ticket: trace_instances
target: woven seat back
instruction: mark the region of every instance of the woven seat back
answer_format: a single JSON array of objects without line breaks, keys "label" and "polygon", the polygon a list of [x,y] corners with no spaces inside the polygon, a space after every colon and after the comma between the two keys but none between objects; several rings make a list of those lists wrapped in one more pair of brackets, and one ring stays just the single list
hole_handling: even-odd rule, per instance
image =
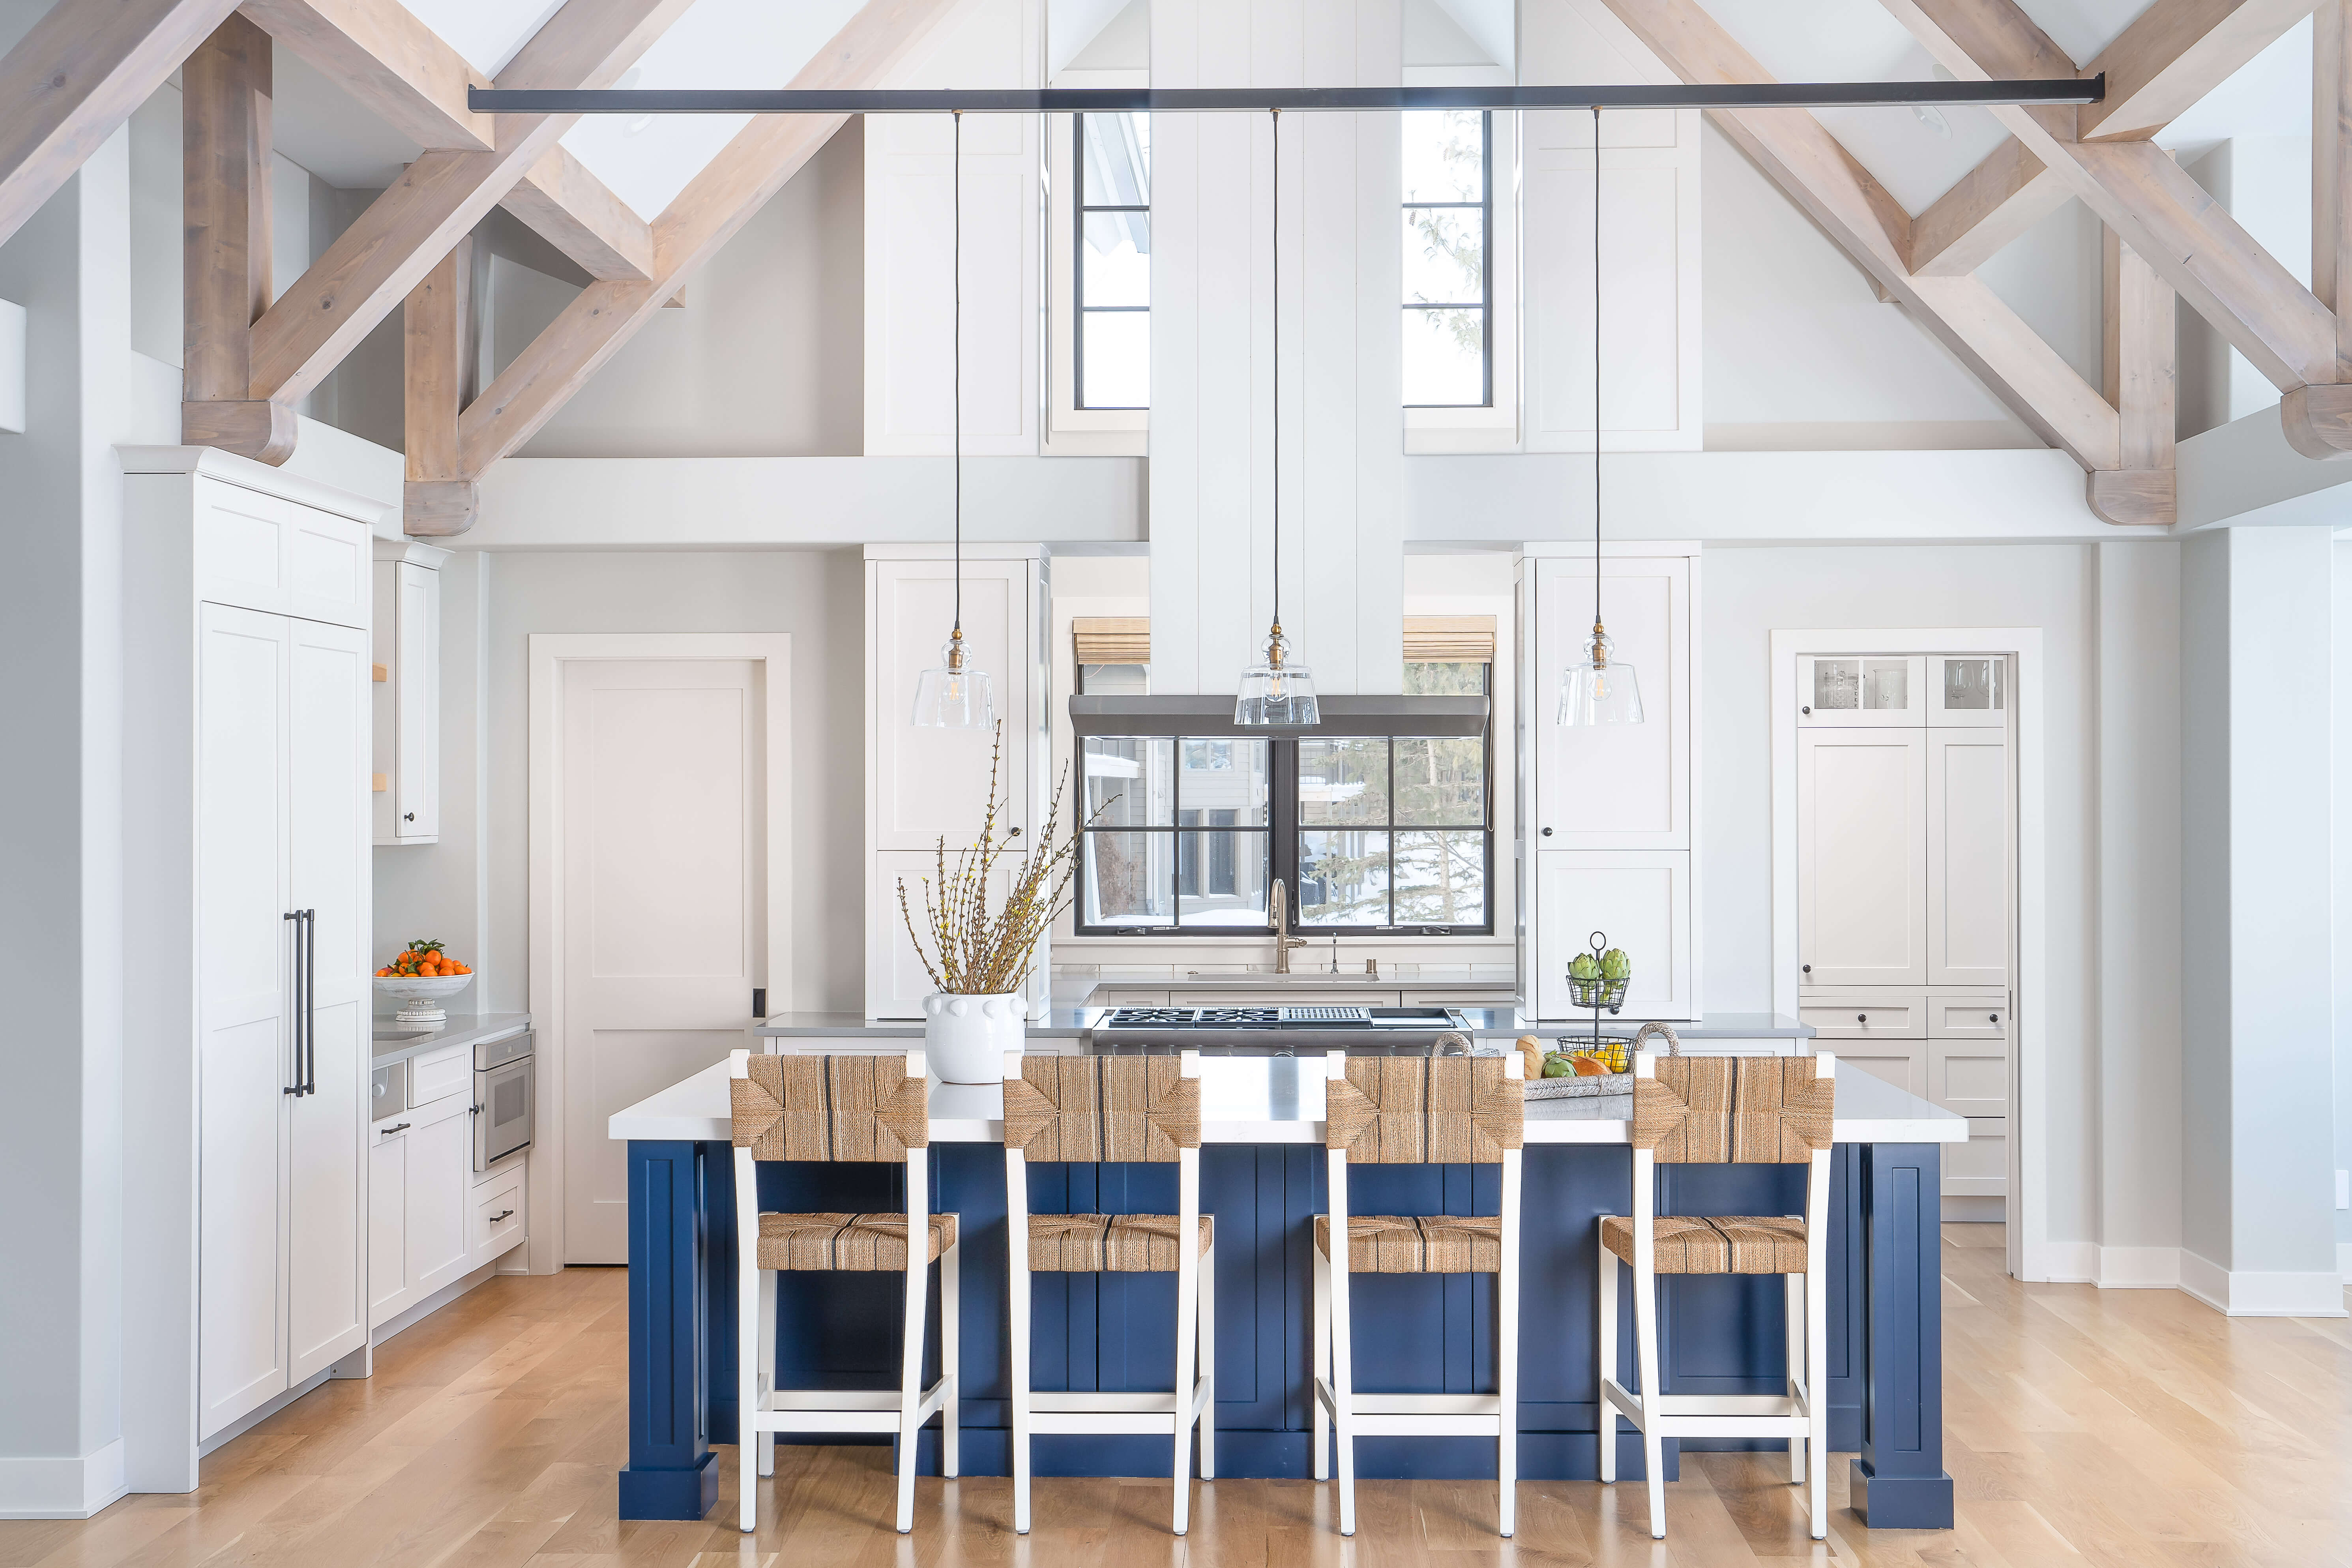
[{"label": "woven seat back", "polygon": [[1523,1145],[1524,1096],[1520,1082],[1507,1079],[1500,1057],[1349,1057],[1344,1061],[1344,1077],[1326,1082],[1327,1149],[1344,1152],[1350,1162],[1369,1163],[1493,1163]]},{"label": "woven seat back", "polygon": [[1655,1079],[1635,1077],[1632,1138],[1633,1148],[1650,1150],[1658,1163],[1798,1163],[1832,1143],[1835,1080],[1819,1076],[1814,1058],[1745,1057],[1665,1057],[1655,1061]]},{"label": "woven seat back", "polygon": [[1177,1057],[1030,1056],[1022,1057],[1020,1075],[1004,1085],[1004,1136],[1006,1148],[1020,1151],[1028,1161],[1048,1163],[1173,1163],[1182,1150],[1198,1150],[1202,1139],[1199,1079],[1184,1077]]},{"label": "woven seat back", "polygon": [[731,1079],[733,1143],[761,1160],[859,1162],[901,1162],[908,1150],[929,1146],[927,1080],[908,1075],[905,1057],[894,1054],[876,1056],[751,1055],[748,1060],[748,1077]]}]

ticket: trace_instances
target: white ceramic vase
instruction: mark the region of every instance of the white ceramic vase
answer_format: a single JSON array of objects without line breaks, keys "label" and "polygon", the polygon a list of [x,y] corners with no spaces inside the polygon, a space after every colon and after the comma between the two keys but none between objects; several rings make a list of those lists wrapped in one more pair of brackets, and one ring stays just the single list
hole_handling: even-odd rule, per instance
[{"label": "white ceramic vase", "polygon": [[924,998],[926,1051],[930,1070],[945,1082],[962,1084],[996,1084],[1003,1080],[1004,1053],[1024,1047],[1028,1002],[1020,994],[935,994]]}]

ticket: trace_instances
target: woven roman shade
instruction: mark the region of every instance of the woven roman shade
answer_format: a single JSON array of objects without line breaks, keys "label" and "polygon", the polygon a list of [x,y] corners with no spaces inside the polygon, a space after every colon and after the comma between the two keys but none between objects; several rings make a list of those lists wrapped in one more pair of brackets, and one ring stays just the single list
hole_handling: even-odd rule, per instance
[{"label": "woven roman shade", "polygon": [[1496,617],[1490,616],[1409,616],[1404,617],[1402,658],[1408,662],[1495,662],[1497,641]]},{"label": "woven roman shade", "polygon": [[[1497,624],[1496,616],[1407,616],[1403,624],[1403,659],[1410,662],[1493,662],[1496,657]],[[1112,664],[1147,664],[1151,660],[1149,616],[1074,616],[1072,626],[1076,662],[1082,665]]]},{"label": "woven roman shade", "polygon": [[1074,616],[1072,626],[1076,662],[1081,665],[1102,665],[1148,664],[1150,658],[1149,616]]}]

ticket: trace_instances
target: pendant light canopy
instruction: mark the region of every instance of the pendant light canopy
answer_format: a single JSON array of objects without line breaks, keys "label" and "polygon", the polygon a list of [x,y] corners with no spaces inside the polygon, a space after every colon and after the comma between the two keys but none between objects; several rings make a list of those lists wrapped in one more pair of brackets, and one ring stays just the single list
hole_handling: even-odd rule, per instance
[{"label": "pendant light canopy", "polygon": [[954,487],[955,615],[950,637],[942,647],[942,664],[924,670],[919,678],[911,721],[918,727],[993,729],[992,685],[989,675],[971,666],[964,645],[961,621],[961,110],[952,111],[954,127],[953,316]]},{"label": "pendant light canopy", "polygon": [[1279,109],[1269,110],[1274,155],[1272,186],[1274,220],[1271,226],[1270,248],[1274,290],[1272,313],[1274,525],[1273,566],[1274,607],[1264,659],[1244,671],[1235,700],[1234,721],[1239,727],[1306,727],[1319,724],[1319,709],[1310,668],[1294,661],[1279,619],[1280,552],[1279,489],[1280,417],[1279,398]]},{"label": "pendant light canopy", "polygon": [[1593,212],[1594,325],[1594,579],[1595,617],[1591,635],[1584,646],[1584,660],[1565,669],[1556,715],[1556,723],[1575,726],[1642,723],[1644,718],[1634,667],[1613,658],[1613,642],[1606,634],[1601,616],[1601,279],[1600,109],[1592,110],[1595,165]]}]

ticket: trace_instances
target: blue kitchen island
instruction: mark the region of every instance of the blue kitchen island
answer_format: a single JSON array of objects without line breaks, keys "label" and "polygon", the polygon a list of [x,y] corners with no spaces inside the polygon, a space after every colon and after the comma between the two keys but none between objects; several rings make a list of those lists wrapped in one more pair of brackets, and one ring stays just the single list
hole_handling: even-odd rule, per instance
[{"label": "blue kitchen island", "polygon": [[[1829,1249],[1830,1447],[1853,1453],[1852,1504],[1874,1528],[1949,1528],[1953,1484],[1942,1467],[1938,1144],[1966,1139],[1964,1119],[1840,1063]],[[735,1442],[735,1250],[727,1068],[723,1061],[610,1118],[610,1136],[628,1143],[631,1450],[619,1481],[621,1518],[700,1519],[717,1500],[713,1445]],[[1225,1057],[1202,1059],[1202,1208],[1215,1216],[1218,1474],[1226,1477],[1309,1476],[1310,1247],[1325,1189],[1320,1058]],[[1630,1096],[1530,1102],[1525,1159],[1519,1474],[1526,1479],[1596,1477],[1599,1426],[1594,1372],[1597,1215],[1628,1211]],[[961,1472],[1008,1474],[1004,1179],[999,1089],[933,1083],[929,1207],[961,1215]],[[1491,1276],[1355,1276],[1358,1387],[1434,1394],[1493,1389],[1496,1321]],[[1040,1390],[1166,1389],[1172,1376],[1172,1275],[1036,1276],[1033,1375]],[[1669,1278],[1661,1318],[1664,1392],[1778,1393],[1785,1384],[1784,1291],[1778,1278]],[[781,1277],[778,1378],[786,1386],[891,1387],[898,1373],[900,1276],[834,1274]],[[1497,1167],[1351,1167],[1351,1206],[1360,1213],[1494,1214],[1500,1201]],[[1802,1166],[1660,1166],[1662,1213],[1801,1214]],[[1173,1212],[1173,1165],[1035,1166],[1030,1201],[1037,1212]],[[762,1164],[761,1207],[802,1211],[887,1211],[904,1205],[897,1164]],[[1492,1440],[1360,1437],[1358,1466],[1363,1478],[1493,1476]],[[1171,1458],[1154,1437],[1038,1436],[1037,1475],[1165,1476]],[[1641,1442],[1620,1423],[1619,1475],[1642,1478]],[[920,1434],[919,1466],[937,1474],[936,1424]],[[1630,1385],[1633,1340],[1628,1293],[1619,1336]],[[1664,1464],[1673,1479],[1680,1446],[1668,1438]],[[927,1314],[935,1370],[940,1313]]]}]

